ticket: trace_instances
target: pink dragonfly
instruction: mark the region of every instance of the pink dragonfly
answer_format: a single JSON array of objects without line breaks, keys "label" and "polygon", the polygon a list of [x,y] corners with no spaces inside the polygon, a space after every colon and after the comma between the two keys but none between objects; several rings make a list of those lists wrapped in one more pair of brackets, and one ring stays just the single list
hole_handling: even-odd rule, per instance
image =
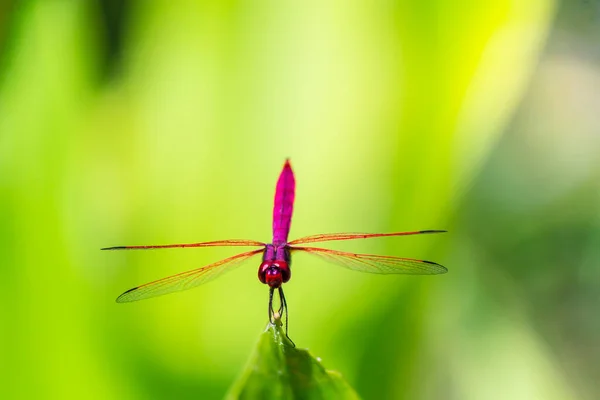
[{"label": "pink dragonfly", "polygon": [[[254,246],[260,248],[238,254],[203,267],[180,273],[133,288],[120,295],[116,301],[120,303],[136,301],[189,289],[210,281],[257,255],[262,254],[262,262],[258,269],[258,279],[270,288],[268,309],[269,321],[274,324],[274,315],[277,320],[285,310],[287,331],[287,305],[281,284],[288,282],[291,277],[291,255],[295,252],[303,252],[315,255],[334,263],[353,270],[378,274],[402,274],[429,275],[446,273],[447,269],[442,265],[429,261],[389,256],[352,253],[317,247],[299,246],[319,242],[438,233],[447,232],[443,230],[429,230],[388,233],[351,233],[319,234],[288,241],[295,194],[295,179],[289,161],[286,160],[276,186],[273,214],[273,235],[272,244],[251,240],[228,240],[183,244],[108,247],[101,250],[122,250],[211,247],[218,246]],[[280,304],[276,315],[273,307],[273,292],[278,289]]]}]

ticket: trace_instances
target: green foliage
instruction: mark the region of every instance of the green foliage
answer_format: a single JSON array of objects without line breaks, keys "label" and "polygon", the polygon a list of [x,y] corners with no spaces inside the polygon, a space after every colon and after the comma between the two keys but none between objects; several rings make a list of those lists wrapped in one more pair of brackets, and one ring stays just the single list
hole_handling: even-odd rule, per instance
[{"label": "green foliage", "polygon": [[358,395],[342,377],[338,372],[326,370],[318,359],[314,358],[307,350],[296,348],[287,337],[280,324],[269,324],[265,332],[261,334],[253,355],[238,381],[233,385],[227,398],[232,399],[359,399]]},{"label": "green foliage", "polygon": [[[256,278],[256,262],[193,291],[127,305],[114,303],[115,296],[136,285],[202,266],[235,254],[235,248],[113,253],[97,250],[110,245],[210,241],[230,238],[269,241],[274,185],[284,158],[291,157],[298,184],[291,238],[330,232],[384,232],[419,229],[449,229],[449,236],[330,243],[338,250],[428,259],[448,266],[450,273],[442,277],[384,277],[345,271],[308,255],[296,254],[288,294],[295,337],[353,380],[352,385],[365,399],[598,399],[600,255],[600,147],[598,143],[598,2],[541,0],[329,2],[318,9],[311,2],[111,1],[0,1],[0,399],[222,399],[256,340],[256,322],[265,319],[266,289]],[[319,382],[318,391],[334,390],[342,380],[328,373],[305,352],[287,347],[279,331],[265,332],[247,370],[230,396],[283,395],[301,375]],[[556,30],[550,30],[556,5]]]}]

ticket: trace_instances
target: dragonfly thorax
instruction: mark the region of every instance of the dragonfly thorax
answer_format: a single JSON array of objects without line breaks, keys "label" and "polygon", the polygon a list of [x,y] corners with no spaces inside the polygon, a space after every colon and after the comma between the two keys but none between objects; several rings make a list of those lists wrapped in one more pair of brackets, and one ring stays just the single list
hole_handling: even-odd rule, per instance
[{"label": "dragonfly thorax", "polygon": [[280,260],[275,261],[263,261],[260,266],[258,272],[258,277],[261,282],[268,285],[273,288],[279,288],[283,283],[288,282],[291,276],[291,271],[287,262]]}]

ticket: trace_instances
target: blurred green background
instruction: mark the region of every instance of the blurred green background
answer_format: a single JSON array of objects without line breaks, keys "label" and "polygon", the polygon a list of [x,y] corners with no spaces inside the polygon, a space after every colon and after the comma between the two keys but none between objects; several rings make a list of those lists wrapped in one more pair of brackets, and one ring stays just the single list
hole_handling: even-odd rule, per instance
[{"label": "blurred green background", "polygon": [[239,374],[267,320],[267,288],[256,279],[256,261],[195,290],[131,304],[115,304],[115,297],[128,288],[235,254],[237,249],[200,249],[118,253],[98,251],[101,247],[129,244],[156,244],[238,238],[269,240],[274,185],[285,158],[290,156],[297,178],[297,196],[291,238],[325,232],[448,229],[449,234],[332,244],[337,249],[429,259],[449,267],[448,275],[429,277],[374,276],[352,272],[301,254],[294,259],[293,279],[285,286],[290,310],[290,334],[298,346],[309,348],[329,368],[339,370],[365,399],[596,399],[600,397],[600,275],[598,265],[600,250],[600,5],[599,1],[503,0],[476,2],[457,0],[253,2],[235,1],[2,1],[0,11],[0,398],[96,398],[101,399],[220,398]]}]

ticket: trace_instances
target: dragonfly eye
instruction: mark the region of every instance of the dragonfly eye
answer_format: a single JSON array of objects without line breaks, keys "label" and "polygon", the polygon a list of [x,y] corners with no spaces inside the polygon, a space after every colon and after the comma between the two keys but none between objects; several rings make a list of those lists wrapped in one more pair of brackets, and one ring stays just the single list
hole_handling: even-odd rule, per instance
[{"label": "dragonfly eye", "polygon": [[271,262],[265,261],[263,261],[260,266],[258,270],[258,277],[261,283],[266,284],[266,273],[267,269],[271,266]]},{"label": "dragonfly eye", "polygon": [[275,267],[271,267],[266,270],[265,276],[265,280],[268,285],[273,288],[279,288],[283,282],[283,280],[281,272],[279,268]]},{"label": "dragonfly eye", "polygon": [[287,263],[283,261],[275,261],[274,263],[273,261],[273,266],[279,269],[281,273],[283,283],[287,282],[290,280],[291,276],[291,271],[289,267],[288,263]]},{"label": "dragonfly eye", "polygon": [[258,277],[261,282],[267,284],[271,287],[275,288],[279,288],[281,284],[286,282],[290,279],[291,275],[288,265],[284,262],[278,261],[263,261],[260,266],[258,272]]},{"label": "dragonfly eye", "polygon": [[260,266],[258,272],[258,278],[262,283],[267,284],[271,287],[278,288],[284,282],[280,268],[277,262],[269,261],[263,261]]}]

